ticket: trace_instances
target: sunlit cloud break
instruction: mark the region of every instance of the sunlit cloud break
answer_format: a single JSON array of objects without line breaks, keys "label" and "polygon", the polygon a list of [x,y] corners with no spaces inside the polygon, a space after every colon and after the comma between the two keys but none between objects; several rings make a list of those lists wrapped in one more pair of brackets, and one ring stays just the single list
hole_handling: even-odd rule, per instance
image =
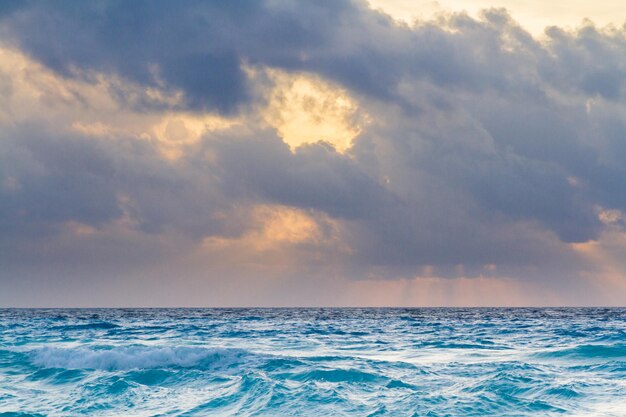
[{"label": "sunlit cloud break", "polygon": [[412,9],[403,2],[305,1],[213,2],[201,1],[3,2],[0,13],[0,305],[40,306],[199,305],[623,305],[626,301],[626,103],[626,32],[620,20],[608,22],[609,11],[598,16],[597,26],[583,11],[568,21],[533,20],[517,2],[494,4],[499,8],[465,7],[459,2],[441,2],[431,8]]}]

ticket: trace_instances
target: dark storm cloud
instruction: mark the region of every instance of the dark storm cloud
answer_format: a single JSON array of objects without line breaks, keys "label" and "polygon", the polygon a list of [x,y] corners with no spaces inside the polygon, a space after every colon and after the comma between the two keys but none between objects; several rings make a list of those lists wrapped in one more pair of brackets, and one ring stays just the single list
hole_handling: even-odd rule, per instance
[{"label": "dark storm cloud", "polygon": [[376,97],[402,101],[397,90],[399,83],[408,79],[425,77],[438,85],[481,91],[488,89],[544,93],[543,80],[565,91],[575,88],[584,93],[611,98],[620,97],[624,72],[623,52],[626,47],[621,31],[608,35],[588,26],[574,35],[556,28],[549,28],[550,43],[547,49],[538,43],[503,11],[494,9],[485,12],[481,22],[462,14],[451,16],[445,28],[435,23],[426,23],[415,28],[400,26],[388,17],[368,9],[364,4],[342,0],[329,2],[215,2],[193,1],[180,5],[165,1],[100,2],[96,5],[78,1],[38,2],[5,13],[4,22],[6,37],[50,67],[67,76],[86,76],[75,69],[117,73],[131,80],[156,87],[162,79],[168,87],[182,88],[186,95],[186,105],[193,109],[216,109],[227,113],[250,98],[250,86],[241,66],[245,63],[318,73],[358,92]]},{"label": "dark storm cloud", "polygon": [[115,200],[116,187],[113,167],[95,144],[65,138],[57,138],[51,137],[39,129],[25,127],[21,129],[6,129],[1,136],[0,159],[2,166],[1,172],[4,185],[0,191],[0,217],[4,230],[3,237],[7,238],[7,232],[11,230],[16,234],[49,232],[51,225],[72,220],[98,226],[105,224],[117,218],[121,212]]},{"label": "dark storm cloud", "polygon": [[[94,71],[116,75],[144,86],[184,92],[182,109],[235,114],[261,98],[254,80],[247,77],[244,65],[313,73],[348,89],[374,119],[345,156],[325,143],[307,144],[292,151],[274,132],[260,128],[247,131],[236,128],[208,136],[186,148],[180,161],[166,162],[150,143],[134,139],[110,141],[76,137],[46,137],[45,131],[20,127],[2,134],[2,198],[0,205],[5,242],[75,221],[99,228],[130,215],[138,231],[151,236],[178,234],[197,241],[206,236],[239,236],[255,224],[246,208],[256,204],[278,204],[326,213],[343,224],[346,243],[355,251],[344,259],[358,277],[372,267],[389,269],[380,276],[410,276],[429,264],[440,268],[441,275],[456,275],[455,266],[466,265],[468,274],[479,274],[487,263],[510,275],[527,274],[530,269],[571,271],[581,267],[566,244],[597,238],[604,228],[597,215],[602,208],[626,210],[626,123],[623,110],[626,40],[622,31],[606,32],[587,26],[573,33],[551,28],[544,43],[534,39],[501,10],[489,10],[478,20],[459,14],[409,29],[357,2],[203,2],[115,1],[95,2],[32,2],[3,12],[2,34],[6,40],[65,77],[89,80]],[[125,105],[123,91],[117,98]]]},{"label": "dark storm cloud", "polygon": [[550,49],[553,54],[553,60],[546,63],[540,67],[543,75],[553,83],[564,89],[575,89],[582,93],[594,96],[596,95],[611,100],[616,100],[623,97],[624,91],[624,79],[626,75],[626,65],[623,58],[626,51],[623,31],[601,32],[592,26],[585,26],[574,35],[555,27],[549,28],[545,31],[550,40]]},{"label": "dark storm cloud", "polygon": [[425,25],[413,30],[397,25],[387,16],[368,10],[364,4],[341,0],[329,2],[187,2],[184,6],[164,1],[102,2],[97,5],[74,1],[37,3],[33,6],[19,9],[4,19],[9,38],[46,65],[64,75],[89,77],[89,73],[76,73],[76,69],[86,71],[93,70],[119,74],[129,80],[156,87],[164,80],[166,87],[183,89],[186,98],[185,105],[193,110],[214,109],[228,113],[251,98],[253,93],[241,67],[244,63],[319,73],[363,94],[403,102],[397,91],[398,84],[407,77],[427,77],[435,83],[474,89],[501,88],[517,63],[500,50],[499,30],[503,27],[520,42],[530,43],[528,34],[515,27],[509,28],[510,19],[501,13],[489,13],[489,25],[483,25],[460,15],[452,24],[464,31],[463,35],[453,34],[434,24]]},{"label": "dark storm cloud", "polygon": [[[25,230],[52,231],[70,221],[74,221],[100,228],[126,215],[145,233],[154,234],[171,229],[197,237],[224,232],[221,224],[210,217],[212,213],[228,206],[229,202],[220,196],[218,186],[211,180],[210,171],[203,167],[168,164],[156,149],[145,141],[129,138],[102,140],[66,134],[61,137],[48,134],[42,129],[18,126],[1,133],[0,160],[2,164],[2,181],[0,207],[4,229],[3,238],[17,239]],[[13,230],[14,235],[8,234],[8,230]]]},{"label": "dark storm cloud", "polygon": [[292,153],[288,146],[272,132],[261,132],[255,135],[240,137],[227,134],[212,138],[206,144],[216,156],[216,164],[224,191],[242,198],[247,198],[281,204],[305,209],[310,208],[325,212],[336,218],[345,219],[361,219],[375,215],[384,201],[393,201],[393,196],[374,180],[363,172],[361,168],[350,158],[337,152],[333,147],[323,142],[301,146]]},{"label": "dark storm cloud", "polygon": [[[151,86],[160,86],[164,81],[167,88],[183,89],[185,96],[185,106],[195,110],[216,110],[228,114],[248,100],[251,92],[242,67],[245,61],[265,63],[269,61],[278,65],[295,68],[301,59],[301,52],[319,48],[323,51],[334,41],[332,28],[342,16],[341,10],[354,11],[342,2],[316,3],[303,4],[298,7],[294,4],[243,2],[188,2],[183,6],[164,1],[106,2],[93,5],[72,1],[58,3],[46,2],[18,9],[5,15],[4,22],[8,29],[7,37],[13,39],[19,46],[56,71],[66,76],[76,76],[75,70],[92,70],[118,74],[130,80]],[[326,28],[318,27],[322,21]],[[88,77],[88,73],[79,75]]]},{"label": "dark storm cloud", "polygon": [[[0,134],[0,185],[1,242],[6,249],[2,255],[5,262],[18,258],[26,263],[34,262],[27,252],[23,258],[13,253],[24,243],[62,236],[71,221],[105,231],[111,223],[125,221],[138,231],[147,235],[171,235],[196,242],[208,236],[237,237],[256,224],[247,208],[248,204],[282,204],[307,210],[312,208],[342,219],[352,219],[370,217],[380,200],[392,198],[382,187],[360,170],[353,160],[324,143],[305,146],[292,153],[287,145],[271,131],[239,132],[235,130],[208,137],[190,149],[186,156],[175,162],[167,161],[149,142],[134,138],[111,138],[101,139],[69,135],[61,137],[47,134],[40,128],[18,126]],[[94,250],[107,244],[100,239],[95,243]],[[205,156],[208,151],[213,154],[210,163]]]}]

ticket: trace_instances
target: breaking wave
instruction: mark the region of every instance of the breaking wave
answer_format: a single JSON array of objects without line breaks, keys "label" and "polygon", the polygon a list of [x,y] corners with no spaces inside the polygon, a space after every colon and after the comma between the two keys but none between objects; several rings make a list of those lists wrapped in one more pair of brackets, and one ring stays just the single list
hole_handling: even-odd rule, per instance
[{"label": "breaking wave", "polygon": [[117,370],[143,369],[177,367],[186,367],[227,366],[242,360],[247,352],[237,349],[213,349],[193,347],[122,346],[116,347],[95,349],[87,348],[75,348],[71,349],[55,348],[42,348],[31,353],[33,363],[38,366],[46,368]]}]

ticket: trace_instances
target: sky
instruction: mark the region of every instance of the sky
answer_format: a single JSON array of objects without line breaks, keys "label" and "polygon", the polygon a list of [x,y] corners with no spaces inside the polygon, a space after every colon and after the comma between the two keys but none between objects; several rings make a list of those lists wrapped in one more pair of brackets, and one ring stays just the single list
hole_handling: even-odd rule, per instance
[{"label": "sky", "polygon": [[463,306],[626,305],[626,10],[615,1],[413,1],[397,0],[345,1],[112,1],[7,1],[0,3],[0,306]]},{"label": "sky", "polygon": [[536,37],[542,37],[546,27],[556,26],[570,30],[576,30],[584,20],[589,20],[600,27],[610,25],[621,27],[626,20],[626,8],[621,0],[603,0],[597,1],[579,0],[454,0],[369,0],[369,6],[390,15],[395,19],[410,24],[414,24],[416,20],[421,21],[435,18],[439,13],[460,12],[465,12],[474,17],[478,17],[482,10],[492,8],[505,8],[523,28]]}]

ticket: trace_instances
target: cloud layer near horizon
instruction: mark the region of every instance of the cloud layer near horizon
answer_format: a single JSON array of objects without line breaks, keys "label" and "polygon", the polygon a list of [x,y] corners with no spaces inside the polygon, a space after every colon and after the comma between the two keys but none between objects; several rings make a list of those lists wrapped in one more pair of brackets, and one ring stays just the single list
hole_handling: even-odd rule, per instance
[{"label": "cloud layer near horizon", "polygon": [[303,3],[286,1],[246,2],[97,2],[24,2],[0,9],[0,96],[0,276],[2,304],[142,305],[325,304],[623,304],[626,300],[626,269],[619,256],[626,251],[624,215],[626,208],[626,32],[587,25],[571,32],[551,26],[542,42],[532,37],[502,9],[485,10],[477,20],[458,13],[409,27],[360,3],[344,1]]}]

